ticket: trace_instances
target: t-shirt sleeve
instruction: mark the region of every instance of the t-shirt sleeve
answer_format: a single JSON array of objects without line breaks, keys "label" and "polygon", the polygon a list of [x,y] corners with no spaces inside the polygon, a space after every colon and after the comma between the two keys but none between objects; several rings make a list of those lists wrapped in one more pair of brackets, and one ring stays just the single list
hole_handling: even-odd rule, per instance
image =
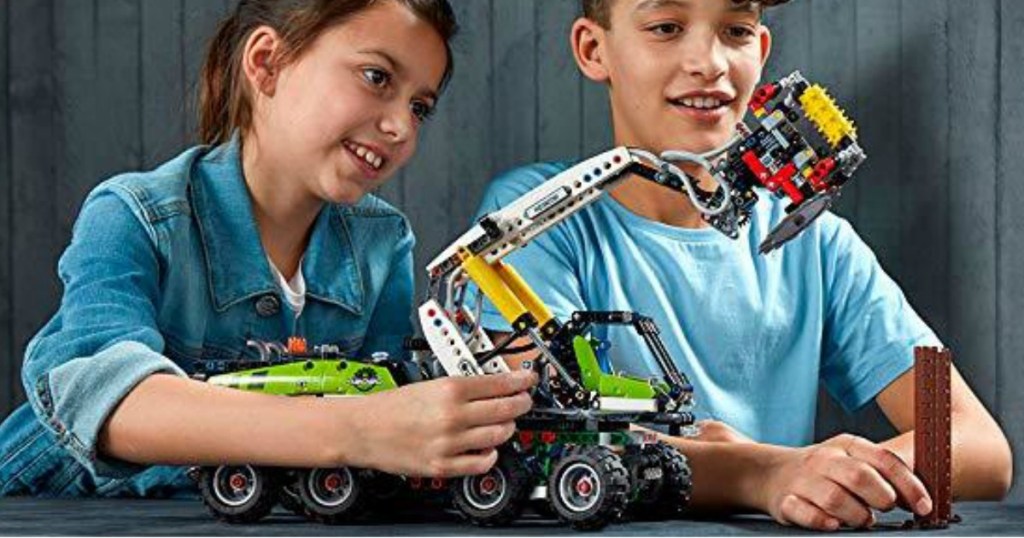
[{"label": "t-shirt sleeve", "polygon": [[[565,320],[574,312],[585,308],[580,279],[573,231],[567,222],[562,222],[537,237],[526,246],[505,257],[503,261],[513,267],[548,307],[556,317]],[[547,165],[534,165],[509,172],[498,177],[490,184],[483,197],[474,221],[513,202],[560,171],[558,167]],[[481,313],[481,324],[490,331],[511,332],[511,326],[488,300],[484,297]],[[472,309],[475,303],[476,291],[472,286],[467,292],[467,305]]]},{"label": "t-shirt sleeve", "polygon": [[923,345],[936,346],[941,344],[932,330],[914,310],[897,284],[881,267],[876,257],[847,221],[830,215],[823,222],[822,256],[824,268],[826,310],[823,345],[822,380],[827,390],[848,411],[856,410],[873,399],[885,388],[913,366],[913,347]]}]

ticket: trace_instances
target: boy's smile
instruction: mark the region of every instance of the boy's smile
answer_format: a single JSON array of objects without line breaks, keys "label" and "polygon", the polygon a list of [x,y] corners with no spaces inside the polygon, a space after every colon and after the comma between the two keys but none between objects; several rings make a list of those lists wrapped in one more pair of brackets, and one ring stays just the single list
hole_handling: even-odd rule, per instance
[{"label": "boy's smile", "polygon": [[657,152],[674,149],[702,152],[721,146],[733,136],[736,124],[744,117],[746,106],[757,84],[770,47],[770,34],[760,23],[759,9],[749,4],[738,5],[730,0],[617,0],[611,4],[607,29],[588,19],[578,20],[573,30],[574,47],[580,67],[589,78],[609,85],[613,124],[616,144],[634,146]]}]

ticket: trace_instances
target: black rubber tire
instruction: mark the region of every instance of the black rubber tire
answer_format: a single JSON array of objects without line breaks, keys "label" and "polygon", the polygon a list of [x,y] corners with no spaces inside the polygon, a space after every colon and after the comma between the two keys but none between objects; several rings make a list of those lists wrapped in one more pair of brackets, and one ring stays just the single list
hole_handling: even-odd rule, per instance
[{"label": "black rubber tire", "polygon": [[[531,482],[530,473],[522,461],[521,456],[513,451],[503,451],[494,467],[486,474],[459,478],[453,481],[450,489],[454,505],[462,517],[479,526],[498,526],[507,525],[521,516],[529,498]],[[473,498],[487,493],[477,491],[483,480],[494,480],[497,491],[493,499]]]},{"label": "black rubber tire", "polygon": [[652,516],[658,519],[677,519],[683,516],[686,508],[690,501],[692,492],[692,474],[687,460],[684,455],[675,448],[664,443],[659,442],[648,446],[649,450],[656,456],[661,466],[662,474],[662,484],[657,498],[650,508]]},{"label": "black rubber tire", "polygon": [[627,470],[631,488],[628,497],[627,518],[632,519],[647,519],[652,511],[652,507],[657,501],[661,492],[663,481],[663,473],[660,461],[651,444],[627,446],[622,455],[623,463]]},{"label": "black rubber tire", "polygon": [[305,512],[297,493],[294,488],[294,474],[299,471],[292,471],[291,478],[287,480],[282,481],[282,485],[279,491],[279,495],[278,502],[282,507],[295,514],[301,516],[305,516]]},{"label": "black rubber tire", "polygon": [[[302,470],[297,473],[292,486],[307,518],[326,524],[337,524],[350,521],[362,513],[366,498],[364,480],[359,469],[343,467],[333,469],[323,469],[319,468]],[[330,486],[322,482],[332,476],[328,473],[337,473],[342,483],[340,487],[345,488],[342,493],[329,490]],[[337,499],[327,499],[328,495],[337,495]]]},{"label": "black rubber tire", "polygon": [[[203,501],[213,516],[222,521],[234,524],[244,524],[256,522],[268,515],[278,501],[278,494],[275,473],[269,469],[248,465],[231,466],[202,467],[199,472],[198,484]],[[230,481],[234,475],[233,471],[241,473],[248,482],[245,487],[249,490],[240,494],[234,491],[227,491],[232,486],[224,480]]]},{"label": "black rubber tire", "polygon": [[[559,518],[577,530],[587,531],[600,529],[622,517],[626,508],[630,489],[628,473],[620,456],[605,446],[581,446],[572,448],[556,463],[548,481],[548,497],[552,507]],[[594,495],[594,499],[587,499],[582,505],[570,497],[574,492],[585,496]],[[581,492],[583,480],[590,484],[585,492]]]}]

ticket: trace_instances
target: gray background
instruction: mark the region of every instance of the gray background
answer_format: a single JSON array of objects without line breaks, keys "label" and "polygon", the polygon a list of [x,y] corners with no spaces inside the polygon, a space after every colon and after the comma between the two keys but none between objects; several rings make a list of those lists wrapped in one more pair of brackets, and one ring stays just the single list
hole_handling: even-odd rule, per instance
[{"label": "gray background", "polygon": [[[1024,2],[1017,0],[798,0],[769,17],[778,37],[769,77],[798,68],[829,87],[857,122],[871,159],[848,190],[838,212],[851,219],[918,310],[956,352],[958,366],[1017,447],[1016,468],[1024,468],[1024,288],[1024,74]],[[117,171],[153,167],[193,141],[189,105],[204,43],[232,0],[4,0],[0,6],[0,390],[0,417],[24,399],[18,376],[24,344],[56,308],[61,292],[54,268],[86,191]],[[418,264],[422,264],[464,229],[491,174],[536,159],[575,158],[605,150],[611,141],[604,90],[579,78],[567,47],[567,31],[576,11],[575,0],[453,0],[464,28],[457,45],[457,73],[437,115],[427,129],[416,160],[382,192],[409,215],[419,235]],[[874,407],[848,418],[823,397],[819,422],[820,437],[847,428],[878,438],[890,433]],[[1013,499],[1024,500],[1024,488],[1016,487]]]}]

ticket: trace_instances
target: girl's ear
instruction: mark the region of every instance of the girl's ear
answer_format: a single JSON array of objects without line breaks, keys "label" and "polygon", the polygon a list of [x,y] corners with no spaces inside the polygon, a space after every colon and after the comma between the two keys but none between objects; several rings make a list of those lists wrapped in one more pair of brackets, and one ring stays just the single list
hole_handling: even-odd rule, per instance
[{"label": "girl's ear", "polygon": [[604,51],[604,41],[606,37],[606,31],[597,22],[585,17],[581,17],[576,20],[571,30],[571,47],[576,61],[582,73],[588,78],[596,82],[603,83],[607,82],[609,78],[609,72]]},{"label": "girl's ear", "polygon": [[281,40],[276,31],[267,26],[261,26],[252,32],[246,42],[242,57],[242,68],[249,85],[259,94],[272,98],[276,90],[277,72],[275,64],[278,54],[281,49]]}]

